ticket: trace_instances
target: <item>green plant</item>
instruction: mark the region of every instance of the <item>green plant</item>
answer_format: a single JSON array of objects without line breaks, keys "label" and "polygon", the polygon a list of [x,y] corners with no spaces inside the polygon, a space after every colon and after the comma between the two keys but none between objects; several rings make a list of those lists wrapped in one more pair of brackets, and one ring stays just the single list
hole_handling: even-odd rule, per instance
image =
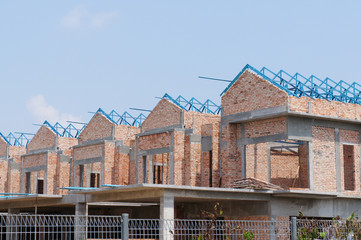
[{"label": "green plant", "polygon": [[254,234],[252,232],[248,231],[244,231],[243,234],[243,238],[244,236],[245,240],[250,240],[254,239]]}]

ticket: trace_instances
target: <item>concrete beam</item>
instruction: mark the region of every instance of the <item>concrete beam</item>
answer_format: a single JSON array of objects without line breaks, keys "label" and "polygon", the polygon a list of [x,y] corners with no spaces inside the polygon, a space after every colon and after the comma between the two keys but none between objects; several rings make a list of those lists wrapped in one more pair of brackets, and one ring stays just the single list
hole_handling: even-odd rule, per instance
[{"label": "concrete beam", "polygon": [[240,139],[240,143],[241,145],[245,145],[261,143],[276,141],[284,140],[288,139],[288,135],[286,132],[284,133],[277,134],[265,136],[253,138],[248,138]]},{"label": "concrete beam", "polygon": [[337,192],[341,192],[342,191],[341,180],[341,167],[340,150],[340,143],[339,128],[335,128],[335,155],[336,173],[336,180]]},{"label": "concrete beam", "polygon": [[171,148],[170,155],[170,170],[169,168],[170,172],[170,184],[174,184],[174,171],[175,173],[174,164],[175,166],[174,161],[174,148],[175,150],[174,145],[174,132],[172,132],[171,135],[171,143],[170,150]]},{"label": "concrete beam", "polygon": [[171,147],[164,147],[162,148],[158,148],[150,149],[146,150],[138,151],[138,156],[151,155],[166,153],[169,153],[171,151]]},{"label": "concrete beam", "polygon": [[309,188],[312,192],[314,189],[314,179],[313,162],[313,145],[312,141],[308,141],[310,142],[307,142],[308,146],[308,182]]},{"label": "concrete beam", "polygon": [[96,157],[94,158],[90,158],[79,160],[74,160],[73,163],[74,161],[74,166],[83,165],[95,163],[104,161],[103,160],[103,157]]},{"label": "concrete beam", "polygon": [[157,134],[169,132],[178,131],[184,131],[184,126],[181,124],[175,124],[177,125],[173,125],[165,127],[159,128],[148,130],[145,131],[145,132],[137,134],[135,135],[140,137],[142,136],[145,136]]}]

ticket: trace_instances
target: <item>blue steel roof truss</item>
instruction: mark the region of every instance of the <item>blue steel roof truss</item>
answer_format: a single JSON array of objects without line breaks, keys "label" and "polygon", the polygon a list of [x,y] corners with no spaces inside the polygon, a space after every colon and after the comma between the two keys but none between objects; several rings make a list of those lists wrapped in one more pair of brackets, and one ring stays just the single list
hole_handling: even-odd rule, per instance
[{"label": "blue steel roof truss", "polygon": [[76,127],[71,123],[70,123],[65,127],[58,122],[57,122],[53,125],[52,125],[47,121],[46,121],[42,124],[48,127],[59,136],[63,137],[72,138],[77,138],[82,130],[84,129],[85,125],[84,123],[81,128]]},{"label": "blue steel roof truss", "polygon": [[202,103],[194,97],[189,100],[185,99],[183,96],[179,95],[176,99],[172,98],[169,94],[166,93],[163,97],[163,99],[166,99],[172,102],[181,108],[186,111],[194,111],[204,113],[219,114],[221,107],[212,101],[208,99],[203,103]]},{"label": "blue steel roof truss", "polygon": [[337,101],[345,103],[350,103],[361,104],[361,85],[355,82],[351,84],[341,80],[342,81],[337,82],[329,78],[322,80],[313,75],[308,78],[298,73],[292,75],[281,69],[277,74],[264,66],[260,71],[249,65],[246,65],[221,94],[222,96],[247,69],[252,71],[281,89],[287,92],[289,95],[299,97],[306,96],[306,97]]},{"label": "blue steel roof truss", "polygon": [[17,135],[14,135],[16,134],[10,132],[7,136],[5,136],[1,133],[0,132],[0,137],[2,137],[6,142],[8,144],[12,146],[19,146],[26,147],[28,143],[29,143],[31,139],[30,135],[34,135],[33,134],[25,133],[20,133],[16,132]]},{"label": "blue steel roof truss", "polygon": [[127,112],[122,113],[124,114],[120,114],[114,110],[113,110],[108,114],[104,112],[100,107],[96,113],[100,113],[103,115],[112,122],[117,125],[122,125],[135,126],[140,127],[140,126],[146,117],[143,113],[142,115],[142,113],[135,117],[129,113]]}]

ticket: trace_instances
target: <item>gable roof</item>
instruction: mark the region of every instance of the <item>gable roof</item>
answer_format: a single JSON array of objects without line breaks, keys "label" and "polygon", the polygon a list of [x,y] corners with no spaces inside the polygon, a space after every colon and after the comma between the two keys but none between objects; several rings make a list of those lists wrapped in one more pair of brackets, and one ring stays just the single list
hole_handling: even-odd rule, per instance
[{"label": "gable roof", "polygon": [[251,71],[266,80],[273,84],[282,90],[286,91],[290,96],[300,97],[304,96],[314,98],[344,102],[345,103],[352,103],[361,104],[361,85],[355,82],[351,84],[341,80],[342,81],[337,82],[329,78],[323,80],[313,75],[307,78],[298,73],[292,75],[281,69],[277,74],[265,67],[259,70],[247,64],[242,70],[231,82],[221,94],[221,96],[228,91],[228,90],[241,76],[246,70]]}]

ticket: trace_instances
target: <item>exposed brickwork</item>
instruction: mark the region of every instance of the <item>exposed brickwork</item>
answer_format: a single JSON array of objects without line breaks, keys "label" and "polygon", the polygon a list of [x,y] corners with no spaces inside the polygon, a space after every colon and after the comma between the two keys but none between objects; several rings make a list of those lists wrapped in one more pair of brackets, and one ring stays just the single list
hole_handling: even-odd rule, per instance
[{"label": "exposed brickwork", "polygon": [[39,154],[30,155],[24,156],[22,158],[22,168],[26,168],[40,166],[46,166],[46,153],[41,153]]},{"label": "exposed brickwork", "polygon": [[[182,177],[184,169],[183,168],[185,159],[184,156],[184,132],[178,131],[174,131],[174,184],[177,185],[182,185],[183,181]],[[191,149],[191,151],[197,151],[200,156],[200,149]]]},{"label": "exposed brickwork", "polygon": [[233,181],[242,178],[242,168],[241,163],[240,150],[237,144],[237,139],[240,139],[241,133],[241,129],[239,124],[230,124],[221,126],[222,132],[220,146],[221,144],[220,153],[220,158],[222,159],[221,180],[221,187],[230,187],[233,183]]},{"label": "exposed brickwork", "polygon": [[341,173],[341,186],[343,194],[350,195],[361,195],[360,182],[360,163],[359,158],[360,160],[359,147],[359,132],[357,131],[345,130],[339,129],[340,143],[340,151]]},{"label": "exposed brickwork", "polygon": [[314,162],[313,160],[314,182],[314,187],[316,191],[334,192],[337,190],[336,183],[336,174],[335,151],[335,132],[333,128],[314,127],[312,128],[313,142],[313,154]]},{"label": "exposed brickwork", "polygon": [[7,188],[8,180],[7,181],[8,164],[7,160],[3,159],[5,160],[0,160],[0,191],[2,192],[6,192]]},{"label": "exposed brickwork", "polygon": [[268,144],[266,143],[259,143],[261,144],[257,144],[247,145],[246,150],[246,177],[251,177],[259,179],[264,181],[268,181]]},{"label": "exposed brickwork", "polygon": [[5,156],[7,151],[7,147],[8,145],[6,141],[0,137],[0,157],[3,156]]},{"label": "exposed brickwork", "polygon": [[138,149],[141,150],[145,150],[158,148],[169,147],[171,143],[171,133],[167,132],[166,133],[162,133],[150,135],[143,136],[139,137],[138,144]]},{"label": "exposed brickwork", "polygon": [[239,113],[280,106],[287,106],[288,102],[288,96],[286,92],[281,90],[272,84],[253,73],[247,70],[240,77],[222,97],[222,104],[223,114],[227,115]]},{"label": "exposed brickwork", "polygon": [[[9,158],[8,163],[8,170],[6,192],[15,193],[21,192],[20,191],[20,171],[22,171],[18,168],[11,168],[10,161],[11,161]],[[26,153],[26,149],[25,147],[17,146],[8,146],[9,150],[9,155],[13,162],[15,162],[20,168],[21,164],[21,155],[25,154]]]},{"label": "exposed brickwork", "polygon": [[86,141],[105,138],[107,137],[111,137],[112,135],[112,128],[116,125],[113,123],[103,115],[100,112],[93,117],[81,133],[80,132],[79,139],[79,143]]},{"label": "exposed brickwork", "polygon": [[303,97],[297,98],[298,97],[289,96],[289,101],[288,99],[290,110],[293,111],[307,113],[311,113],[313,114],[326,116],[344,118],[354,120],[361,120],[361,105],[357,104],[348,103],[344,103],[336,101],[330,101],[322,99],[312,99],[307,97]]},{"label": "exposed brickwork", "polygon": [[271,183],[278,185],[284,188],[299,187],[299,173],[298,175],[300,165],[299,164],[299,157],[298,153],[294,153],[283,149],[281,151],[277,150],[278,151],[271,151]]},{"label": "exposed brickwork", "polygon": [[139,133],[140,132],[140,128],[134,126],[120,125],[116,125],[115,128],[114,136],[116,140],[122,140],[124,144],[124,145],[129,146],[131,141],[134,140],[135,140],[135,135]]},{"label": "exposed brickwork", "polygon": [[185,112],[184,115],[184,125],[186,128],[193,129],[193,133],[196,134],[201,134],[201,129],[203,125],[209,124],[216,123],[220,122],[220,116],[211,114],[195,112],[189,111],[191,112]]},{"label": "exposed brickwork", "polygon": [[42,126],[38,131],[36,134],[29,143],[27,147],[28,151],[36,150],[40,149],[51,148],[55,146],[56,134],[46,126]]},{"label": "exposed brickwork", "polygon": [[245,137],[248,138],[262,137],[263,136],[278,134],[283,133],[287,131],[287,125],[286,118],[282,117],[283,118],[278,118],[265,120],[250,122],[245,123]]},{"label": "exposed brickwork", "polygon": [[299,176],[300,183],[299,187],[302,188],[309,188],[309,177],[308,170],[309,172],[308,163],[308,147],[307,142],[304,142],[302,146],[301,144],[299,147],[299,167],[300,165]]},{"label": "exposed brickwork", "polygon": [[143,132],[152,129],[160,128],[170,126],[176,125],[180,125],[181,123],[181,112],[186,112],[180,108],[176,105],[167,100],[163,99],[162,99],[144,121],[141,127]]},{"label": "exposed brickwork", "polygon": [[98,144],[96,145],[91,145],[82,147],[78,147],[74,149],[75,156],[74,160],[76,161],[78,160],[94,158],[98,157],[102,157],[103,153],[103,146],[102,144]]},{"label": "exposed brickwork", "polygon": [[59,149],[63,150],[63,154],[66,155],[72,155],[72,147],[78,144],[78,139],[74,138],[58,137],[57,143],[58,149]]}]

